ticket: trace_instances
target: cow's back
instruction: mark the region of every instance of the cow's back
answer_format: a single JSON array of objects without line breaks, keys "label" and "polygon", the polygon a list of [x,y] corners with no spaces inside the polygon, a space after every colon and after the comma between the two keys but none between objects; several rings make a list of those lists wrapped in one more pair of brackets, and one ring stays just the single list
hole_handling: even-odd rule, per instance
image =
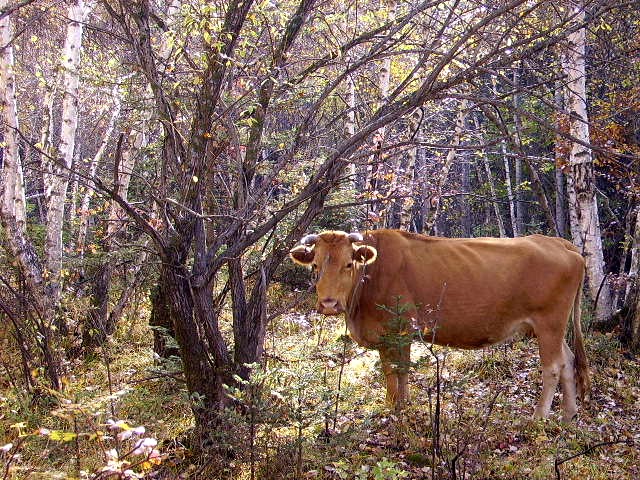
[{"label": "cow's back", "polygon": [[571,302],[582,280],[584,261],[574,246],[566,240],[538,235],[509,239],[482,238],[468,239],[451,239],[431,237],[392,230],[379,230],[365,234],[365,242],[378,250],[377,261],[368,267],[356,315],[350,322],[350,328],[358,334],[364,344],[375,344],[381,334],[386,333],[392,316],[387,309],[394,310],[397,303],[411,306],[402,314],[409,321],[421,327],[434,342],[464,348],[476,348],[504,340],[529,323],[528,319],[537,313],[554,308],[557,302]]}]

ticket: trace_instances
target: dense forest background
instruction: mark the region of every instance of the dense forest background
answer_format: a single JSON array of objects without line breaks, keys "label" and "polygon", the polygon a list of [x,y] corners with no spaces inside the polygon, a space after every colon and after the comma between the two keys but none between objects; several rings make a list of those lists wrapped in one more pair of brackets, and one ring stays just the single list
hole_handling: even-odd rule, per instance
[{"label": "dense forest background", "polygon": [[[640,302],[636,281],[640,267],[639,177],[640,173],[640,5],[637,1],[541,0],[326,1],[72,0],[0,0],[0,91],[2,103],[0,213],[0,477],[13,478],[638,478]],[[595,381],[595,396],[572,425],[528,421],[540,381],[532,341],[465,354],[418,344],[412,378],[414,401],[404,413],[386,410],[373,356],[348,341],[342,321],[313,314],[309,274],[287,261],[287,253],[305,233],[327,229],[356,230],[395,228],[448,237],[555,235],[573,240],[587,259],[584,328]]]}]

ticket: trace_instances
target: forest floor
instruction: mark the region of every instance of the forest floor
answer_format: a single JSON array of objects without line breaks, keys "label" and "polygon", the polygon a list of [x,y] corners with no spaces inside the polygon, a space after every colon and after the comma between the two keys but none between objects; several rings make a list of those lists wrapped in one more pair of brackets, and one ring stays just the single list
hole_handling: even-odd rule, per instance
[{"label": "forest floor", "polygon": [[[640,479],[640,359],[622,350],[613,336],[590,332],[587,337],[587,351],[591,362],[593,389],[591,403],[579,406],[578,418],[571,424],[560,423],[559,392],[555,398],[551,418],[545,421],[530,420],[541,386],[536,340],[525,339],[481,351],[466,352],[415,344],[412,352],[411,403],[400,413],[392,412],[384,405],[384,389],[376,352],[366,351],[345,340],[343,319],[289,314],[276,323],[267,340],[267,368],[255,370],[254,379],[243,391],[231,391],[245,414],[230,412],[223,425],[208,432],[210,453],[188,441],[193,426],[186,391],[175,362],[158,363],[151,352],[150,335],[142,317],[124,325],[108,347],[93,358],[72,365],[64,394],[49,393],[34,400],[20,395],[5,381],[0,389],[0,445],[10,442],[14,445],[0,456],[0,479],[117,478],[106,474],[116,469],[129,470],[129,478],[260,479],[532,479]],[[157,452],[141,454],[134,447],[142,439]]]}]

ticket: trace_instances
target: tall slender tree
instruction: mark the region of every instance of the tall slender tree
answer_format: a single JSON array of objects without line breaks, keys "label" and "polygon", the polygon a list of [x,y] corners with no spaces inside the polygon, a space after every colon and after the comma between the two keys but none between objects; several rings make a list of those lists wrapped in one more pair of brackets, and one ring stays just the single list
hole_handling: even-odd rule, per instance
[{"label": "tall slender tree", "polygon": [[597,301],[596,310],[596,320],[603,321],[609,317],[612,309],[610,289],[604,273],[604,263],[601,232],[596,195],[595,177],[592,151],[590,147],[589,120],[587,109],[586,74],[586,28],[584,24],[586,16],[584,3],[579,2],[574,9],[570,10],[573,15],[573,21],[578,27],[567,36],[562,57],[562,66],[566,79],[565,96],[569,113],[569,127],[572,138],[568,174],[568,196],[571,215],[571,232],[574,243],[582,249],[587,265],[587,280],[592,300]]}]

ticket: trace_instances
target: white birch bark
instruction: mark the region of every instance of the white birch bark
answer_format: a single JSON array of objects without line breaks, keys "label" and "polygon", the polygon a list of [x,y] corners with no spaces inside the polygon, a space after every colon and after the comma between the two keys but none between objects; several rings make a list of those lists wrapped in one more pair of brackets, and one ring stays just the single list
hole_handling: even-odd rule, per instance
[{"label": "white birch bark", "polygon": [[355,81],[351,76],[348,81],[348,90],[347,101],[349,110],[347,114],[347,120],[345,124],[345,133],[347,137],[354,136],[356,129],[356,114],[355,110],[356,104],[356,90]]},{"label": "white birch bark", "polygon": [[[26,234],[26,221],[25,192],[22,167],[18,147],[18,124],[13,51],[11,44],[12,32],[11,15],[0,19],[0,101],[3,139],[4,143],[2,155],[3,163],[0,172],[0,223],[4,231],[5,244],[21,272],[32,299],[31,305],[37,312],[35,319],[39,322],[38,331],[42,337],[38,343],[43,355],[43,363],[52,387],[58,390],[61,386],[59,375],[60,363],[58,354],[52,344],[53,302],[45,293],[43,273],[39,259],[32,244]],[[0,10],[7,6],[7,0],[0,0]]]},{"label": "white birch bark", "polygon": [[512,229],[513,237],[518,237],[519,235],[515,201],[510,170],[510,163],[507,152],[506,143],[503,139],[501,142],[501,150],[503,158],[505,170],[505,183],[507,191],[507,195],[509,204],[509,210]]},{"label": "white birch bark", "polygon": [[[0,89],[3,124],[3,175],[2,195],[3,211],[15,220],[17,229],[23,234],[25,229],[25,196],[22,165],[18,149],[18,126],[17,105],[15,81],[13,48],[11,44],[12,36],[12,27],[9,15],[0,21]],[[8,2],[4,0],[0,0],[0,8],[7,6]]]},{"label": "white birch bark", "polygon": [[[596,197],[592,152],[585,144],[589,144],[590,139],[586,98],[586,70],[585,65],[586,29],[583,27],[569,35],[562,60],[562,64],[566,80],[566,99],[570,117],[570,134],[583,143],[572,142],[569,163],[568,189],[571,218],[572,236],[575,243],[581,245],[586,262],[588,286],[592,299],[597,300],[596,311],[596,321],[603,321],[611,315],[611,293],[604,274],[604,264],[601,235]],[[585,17],[583,5],[578,5],[579,10],[574,21],[582,23]]]},{"label": "white birch bark", "polygon": [[69,5],[68,14],[69,22],[67,30],[62,60],[63,80],[63,97],[60,141],[56,163],[48,160],[49,183],[45,187],[45,196],[47,200],[47,231],[45,245],[45,260],[46,274],[50,283],[50,295],[53,301],[57,303],[61,292],[60,277],[63,247],[62,240],[64,209],[69,179],[69,171],[72,166],[75,144],[75,139],[78,122],[79,68],[83,27],[83,22],[93,6],[93,2],[86,3],[82,0],[76,0]]},{"label": "white birch bark", "polygon": [[[3,143],[2,152],[2,167],[0,177],[0,214],[7,244],[11,254],[16,259],[31,291],[37,292],[42,280],[38,262],[34,258],[33,249],[26,236],[26,205],[22,166],[18,146],[18,121],[13,48],[11,44],[13,34],[12,30],[11,15],[0,19],[0,98],[1,106]],[[6,0],[0,0],[0,10],[10,3]]]},{"label": "white birch bark", "polygon": [[[345,123],[344,132],[347,138],[351,137],[355,135],[356,127],[356,87],[354,78],[350,76],[348,82],[348,87],[347,98],[348,108],[347,119]],[[354,162],[350,162],[347,169],[349,179],[348,180],[348,185],[354,192],[358,192],[358,173],[356,165]],[[351,230],[356,232],[359,227],[359,220],[355,215],[351,220]]]}]

